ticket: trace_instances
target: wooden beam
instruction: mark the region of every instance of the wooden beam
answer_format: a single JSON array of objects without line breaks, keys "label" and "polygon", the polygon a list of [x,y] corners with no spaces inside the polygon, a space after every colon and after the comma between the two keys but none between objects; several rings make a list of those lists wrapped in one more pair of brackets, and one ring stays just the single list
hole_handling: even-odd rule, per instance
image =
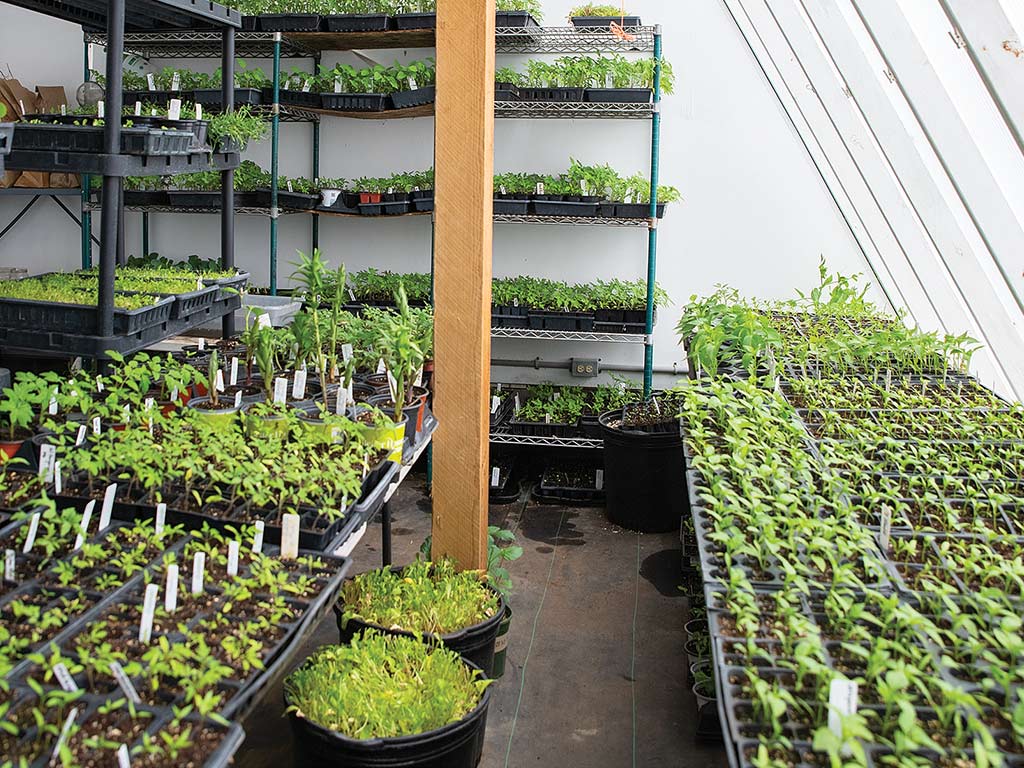
[{"label": "wooden beam", "polygon": [[437,89],[435,135],[435,408],[440,424],[434,440],[433,467],[433,556],[451,555],[464,568],[486,568],[488,504],[491,273],[492,269],[495,33],[495,0],[439,0],[437,10]]}]

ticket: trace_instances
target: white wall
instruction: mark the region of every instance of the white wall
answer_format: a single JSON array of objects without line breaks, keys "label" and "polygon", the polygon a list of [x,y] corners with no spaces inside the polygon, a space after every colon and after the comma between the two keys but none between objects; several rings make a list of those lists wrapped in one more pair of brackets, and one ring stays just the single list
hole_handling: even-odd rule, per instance
[{"label": "white wall", "polygon": [[[751,295],[781,299],[813,285],[819,256],[824,255],[832,268],[848,273],[866,269],[860,252],[783,110],[720,0],[632,0],[628,9],[665,28],[665,53],[677,73],[676,94],[663,105],[662,180],[681,189],[685,201],[671,207],[660,229],[658,278],[675,303],[661,313],[656,331],[655,366],[667,368],[682,359],[673,331],[681,307],[692,294],[705,294],[724,281]],[[646,230],[496,225],[494,275],[532,274],[581,281],[603,276],[636,279],[646,268]],[[496,170],[557,171],[567,167],[570,155],[585,163],[610,162],[624,174],[649,170],[649,123],[638,121],[498,121]],[[432,164],[432,119],[383,122],[327,120],[321,128],[321,175],[352,177],[423,168]],[[0,63],[11,67],[24,84],[65,82],[72,93],[82,70],[77,28],[0,5]],[[321,218],[321,248],[353,269],[373,266],[398,270],[428,270],[430,251],[429,220],[357,221]],[[35,270],[76,267],[79,259],[78,235],[73,223],[48,202],[45,209],[34,211],[0,242],[0,265],[24,264]],[[151,216],[151,248],[169,256],[216,252],[219,236],[216,216]],[[494,357],[563,361],[572,355],[601,357],[606,364],[642,365],[642,348],[628,345],[578,345],[494,341]],[[267,219],[238,219],[236,261],[253,272],[256,282],[267,282]],[[281,173],[309,175],[311,150],[310,126],[283,126]],[[279,275],[286,276],[295,250],[310,248],[309,217],[289,215],[281,220]],[[563,24],[572,0],[546,0],[546,25]],[[127,234],[130,252],[139,252],[138,215],[131,215]],[[47,70],[37,77],[40,39],[61,41],[47,48]],[[248,155],[264,165],[269,164],[269,141],[252,149]],[[0,223],[17,212],[10,200],[0,200]],[[387,63],[404,52],[370,53]],[[306,68],[309,61],[287,62]],[[430,52],[411,51],[413,58]]]}]

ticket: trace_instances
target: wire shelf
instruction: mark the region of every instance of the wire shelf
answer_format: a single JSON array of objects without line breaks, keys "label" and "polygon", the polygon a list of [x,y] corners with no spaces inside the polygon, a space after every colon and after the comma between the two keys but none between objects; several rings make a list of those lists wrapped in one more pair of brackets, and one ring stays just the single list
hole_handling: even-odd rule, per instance
[{"label": "wire shelf", "polygon": [[491,338],[505,339],[538,340],[582,342],[643,344],[648,340],[644,334],[615,333],[602,332],[541,330],[517,328],[491,328]]},{"label": "wire shelf", "polygon": [[517,118],[528,119],[650,119],[654,113],[654,104],[648,103],[547,102],[524,101],[502,101],[495,104],[495,114],[496,118],[513,119]]},{"label": "wire shelf", "polygon": [[653,52],[656,27],[650,26],[624,28],[625,33],[635,38],[631,41],[620,39],[607,30],[583,30],[570,26],[537,28],[523,27],[501,27],[496,30],[496,49],[498,53],[546,53]]},{"label": "wire shelf", "polygon": [[[222,50],[222,40],[220,31],[189,30],[154,33],[125,33],[124,50],[146,58],[220,58]],[[236,31],[235,36],[235,52],[237,57],[248,58],[271,58],[274,51],[274,33],[246,31]],[[281,45],[281,56],[285,58],[305,58],[314,55],[298,43],[284,36]],[[106,46],[107,35],[102,33],[86,34],[86,43]]]},{"label": "wire shelf", "polygon": [[587,438],[544,437],[518,435],[503,433],[490,433],[489,438],[491,444],[563,448],[601,449],[604,445],[603,440],[599,439]]},{"label": "wire shelf", "polygon": [[[150,213],[208,214],[220,215],[221,208],[164,206],[125,206],[124,210],[129,212]],[[236,207],[233,212],[237,215],[267,217],[271,217],[271,209],[267,208],[247,207]],[[82,209],[89,212],[102,211],[102,205],[97,203],[89,203]],[[278,210],[278,216],[311,212],[280,208]]]},{"label": "wire shelf", "polygon": [[621,218],[557,216],[521,215],[498,214],[494,216],[494,223],[538,224],[545,225],[600,226],[634,228],[642,228],[646,229],[649,225],[649,220],[645,218]]}]

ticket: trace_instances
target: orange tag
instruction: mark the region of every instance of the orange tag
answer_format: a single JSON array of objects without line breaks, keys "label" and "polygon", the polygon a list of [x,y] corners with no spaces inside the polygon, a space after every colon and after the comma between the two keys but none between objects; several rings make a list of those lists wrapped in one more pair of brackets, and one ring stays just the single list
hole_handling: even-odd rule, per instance
[{"label": "orange tag", "polygon": [[614,37],[615,37],[626,42],[633,42],[636,40],[636,36],[625,32],[622,26],[612,21],[610,25],[610,30]]}]

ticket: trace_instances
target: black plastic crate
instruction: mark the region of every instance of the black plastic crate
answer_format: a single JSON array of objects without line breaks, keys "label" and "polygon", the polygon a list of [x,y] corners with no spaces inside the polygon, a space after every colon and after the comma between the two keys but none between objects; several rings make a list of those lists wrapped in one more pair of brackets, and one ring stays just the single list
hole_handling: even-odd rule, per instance
[{"label": "black plastic crate", "polygon": [[379,32],[394,29],[393,19],[386,14],[334,14],[321,17],[322,29],[329,32]]},{"label": "black plastic crate", "polygon": [[326,93],[320,94],[321,104],[323,109],[351,112],[382,112],[391,108],[391,96],[384,94],[360,94]]},{"label": "black plastic crate", "polygon": [[396,15],[393,19],[396,29],[401,30],[411,30],[432,29],[436,29],[436,13],[430,12],[418,12],[416,13],[407,13]]},{"label": "black plastic crate", "polygon": [[220,295],[219,286],[213,285],[185,293],[174,295],[175,301],[171,317],[176,320],[187,320],[200,313],[205,313]]},{"label": "black plastic crate", "polygon": [[[223,108],[223,94],[220,88],[212,89],[198,89],[194,91],[194,101],[206,107],[218,109]],[[236,108],[244,105],[255,106],[262,103],[262,90],[257,88],[234,88],[234,104]]]},{"label": "black plastic crate", "polygon": [[[78,333],[96,330],[99,316],[98,307],[92,306],[8,298],[0,298],[0,328],[21,329],[54,333]],[[118,335],[130,335],[150,327],[161,324],[170,319],[174,298],[163,298],[153,305],[133,310],[114,308],[114,333]]]},{"label": "black plastic crate", "polygon": [[264,32],[315,32],[319,30],[320,24],[320,16],[315,14],[290,13],[292,14],[260,14],[257,22],[260,30]]},{"label": "black plastic crate", "polygon": [[396,92],[391,95],[391,100],[395,109],[403,109],[416,107],[434,103],[436,99],[436,87],[433,85],[428,86],[412,90]]}]

